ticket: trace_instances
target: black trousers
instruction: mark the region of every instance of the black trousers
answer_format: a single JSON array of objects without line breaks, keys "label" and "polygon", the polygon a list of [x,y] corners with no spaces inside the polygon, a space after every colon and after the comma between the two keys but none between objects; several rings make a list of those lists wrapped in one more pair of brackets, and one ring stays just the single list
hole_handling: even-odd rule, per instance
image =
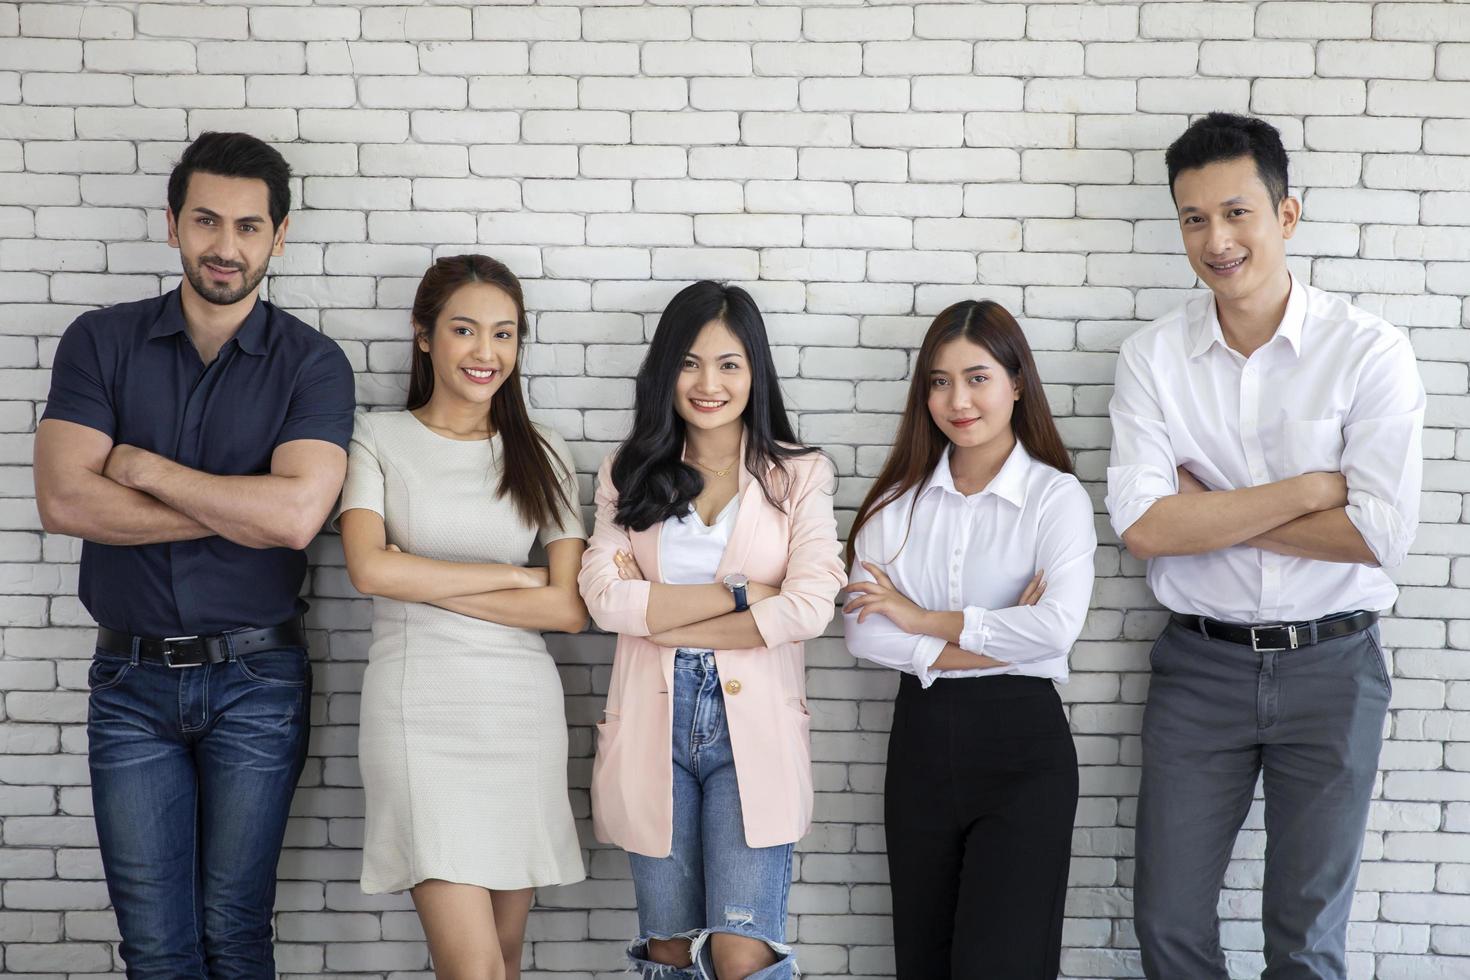
[{"label": "black trousers", "polygon": [[1054,685],[1048,680],[1010,675],[939,680],[925,691],[911,674],[902,677],[889,746],[885,791],[885,818],[898,980],[1055,980],[1059,972],[1063,912],[1078,791],[1078,771],[1074,744]]}]

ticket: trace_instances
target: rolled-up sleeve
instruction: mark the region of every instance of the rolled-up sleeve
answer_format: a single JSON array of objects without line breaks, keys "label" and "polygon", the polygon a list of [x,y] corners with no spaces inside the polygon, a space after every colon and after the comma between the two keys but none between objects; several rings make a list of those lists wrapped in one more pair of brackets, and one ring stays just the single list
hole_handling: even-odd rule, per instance
[{"label": "rolled-up sleeve", "polygon": [[1410,344],[1397,330],[1384,333],[1385,343],[1366,358],[1351,408],[1344,421],[1341,470],[1348,484],[1347,516],[1384,569],[1402,564],[1417,532],[1423,468],[1422,434],[1426,401],[1425,391]]},{"label": "rolled-up sleeve", "polygon": [[1114,531],[1120,536],[1146,513],[1156,500],[1178,492],[1177,464],[1152,378],[1143,368],[1134,349],[1125,342],[1118,358],[1114,392],[1109,407],[1113,439],[1107,475],[1106,505]]},{"label": "rolled-up sleeve", "polygon": [[[934,682],[930,669],[945,648],[945,641],[937,637],[905,632],[883,615],[871,611],[861,623],[856,612],[844,611],[844,635],[848,650],[855,658],[867,660],[879,665],[915,675],[925,689]],[[873,577],[863,566],[863,562],[882,562],[878,556],[878,544],[881,540],[880,526],[884,514],[880,511],[860,529],[855,546],[855,560],[849,584],[874,581]]]},{"label": "rolled-up sleeve", "polygon": [[598,474],[595,493],[596,512],[594,529],[584,554],[578,580],[580,592],[592,619],[602,630],[625,635],[645,637],[650,635],[647,619],[651,584],[644,580],[624,580],[619,575],[613,558],[619,550],[632,551],[627,530],[616,522],[618,494],[611,477],[611,456],[602,465]]},{"label": "rolled-up sleeve", "polygon": [[836,596],[845,583],[833,505],[835,473],[830,461],[823,455],[810,461],[800,460],[787,465],[806,470],[805,478],[786,501],[790,516],[790,538],[786,571],[779,594],[751,605],[750,609],[758,631],[768,647],[802,641],[821,635],[834,616]]},{"label": "rolled-up sleeve", "polygon": [[1037,569],[1042,570],[1048,588],[1038,604],[991,609],[972,606],[964,608],[964,624],[958,645],[966,651],[1011,664],[1039,661],[1067,653],[1079,637],[1090,603],[1094,584],[1096,537],[1091,499],[1075,480],[1056,485],[1042,506],[1037,544]]}]

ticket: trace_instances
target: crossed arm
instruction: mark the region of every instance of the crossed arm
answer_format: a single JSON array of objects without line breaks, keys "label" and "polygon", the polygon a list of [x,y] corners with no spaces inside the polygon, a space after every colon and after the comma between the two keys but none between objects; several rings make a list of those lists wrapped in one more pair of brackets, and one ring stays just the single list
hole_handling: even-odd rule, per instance
[{"label": "crossed arm", "polygon": [[364,594],[433,605],[473,618],[518,628],[579,633],[587,624],[587,613],[578,590],[577,577],[585,544],[580,538],[561,538],[546,545],[549,568],[525,567],[507,564],[446,561],[409,554],[388,543],[384,521],[376,511],[355,507],[342,513],[340,526],[349,575],[354,586]]},{"label": "crossed arm", "polygon": [[321,528],[342,484],[347,458],[342,448],[321,440],[301,439],[283,443],[272,453],[270,473],[245,476],[219,476],[195,470],[143,449],[114,442],[106,433],[88,426],[57,419],[45,419],[37,428],[34,469],[38,507],[45,530],[110,545],[137,545],[197,539],[217,535],[249,548],[305,548]]},{"label": "crossed arm", "polygon": [[1131,553],[1140,558],[1197,554],[1243,544],[1282,554],[1331,562],[1377,564],[1376,558],[1360,532],[1347,517],[1347,481],[1341,473],[1309,473],[1264,485],[1233,490],[1211,490],[1183,466],[1178,468],[1179,492],[1157,499],[1137,521],[1123,532],[1122,538]]},{"label": "crossed arm", "polygon": [[[653,582],[649,584],[648,623],[650,630],[649,641],[660,647],[679,648],[742,649],[767,645],[750,610],[735,612],[733,594],[721,583],[690,585],[676,585]],[[630,550],[619,550],[613,558],[622,581],[646,581]],[[747,587],[747,603],[751,605],[779,594],[781,588],[751,581]]]},{"label": "crossed arm", "polygon": [[1403,561],[1417,524],[1422,464],[1421,437],[1425,398],[1411,348],[1403,337],[1388,332],[1379,338],[1357,377],[1353,400],[1342,420],[1343,447],[1338,472],[1311,472],[1256,486],[1215,490],[1178,463],[1152,372],[1125,346],[1119,357],[1115,390],[1109,409],[1115,435],[1108,473],[1108,509],[1126,547],[1138,558],[1199,554],[1240,545],[1312,560],[1391,567]]},{"label": "crossed arm", "polygon": [[[929,666],[929,670],[973,670],[1009,666],[1008,662],[965,650],[959,645],[964,627],[964,611],[925,610],[896,587],[882,567],[873,562],[863,561],[859,563],[870,577],[871,581],[855,581],[847,588],[850,596],[843,609],[846,618],[855,616],[859,627],[871,616],[883,616],[902,633],[912,636],[932,637],[944,642],[939,655]],[[1026,585],[1015,607],[1034,606],[1040,602],[1046,591],[1045,569],[1040,569]],[[849,638],[855,632],[849,627]]]}]

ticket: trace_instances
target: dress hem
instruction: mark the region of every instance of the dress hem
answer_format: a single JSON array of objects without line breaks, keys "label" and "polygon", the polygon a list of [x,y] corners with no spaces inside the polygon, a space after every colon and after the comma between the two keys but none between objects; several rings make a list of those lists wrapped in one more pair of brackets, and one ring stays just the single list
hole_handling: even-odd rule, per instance
[{"label": "dress hem", "polygon": [[486,888],[490,890],[503,891],[571,885],[586,880],[585,872],[566,879],[556,880],[550,878],[533,880],[519,879],[515,883],[507,884],[502,879],[491,882],[473,875],[448,872],[442,874],[423,874],[406,883],[401,879],[385,884],[363,880],[359,882],[362,893],[372,895],[403,893],[427,880],[434,879]]}]

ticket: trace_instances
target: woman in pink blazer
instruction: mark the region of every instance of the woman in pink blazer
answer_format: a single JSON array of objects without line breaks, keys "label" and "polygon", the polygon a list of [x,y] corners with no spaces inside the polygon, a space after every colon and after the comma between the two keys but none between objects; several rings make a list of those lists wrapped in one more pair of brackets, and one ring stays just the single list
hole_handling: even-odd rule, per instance
[{"label": "woman in pink blazer", "polygon": [[639,937],[627,950],[631,965],[647,977],[785,980],[795,974],[794,956],[783,941],[793,845],[809,828],[813,799],[802,642],[825,631],[845,581],[832,509],[833,469],[823,453],[797,444],[785,411],[760,312],[744,289],[703,281],[681,290],[664,312],[638,376],[632,434],[598,473],[597,520],[578,584],[597,625],[618,635],[605,719],[600,723],[591,797],[597,838],[629,850],[639,913]]}]

